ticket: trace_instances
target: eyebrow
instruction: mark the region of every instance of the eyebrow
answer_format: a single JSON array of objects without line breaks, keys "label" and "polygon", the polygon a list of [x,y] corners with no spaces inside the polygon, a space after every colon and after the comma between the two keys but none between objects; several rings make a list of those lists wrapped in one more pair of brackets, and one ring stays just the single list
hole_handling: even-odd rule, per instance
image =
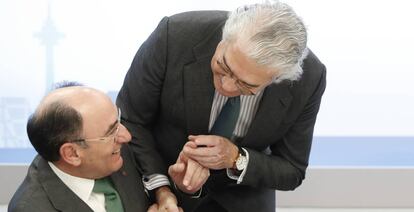
[{"label": "eyebrow", "polygon": [[105,134],[105,136],[109,135],[112,131],[113,133],[113,131],[117,125],[118,124],[118,120],[117,120],[109,126]]},{"label": "eyebrow", "polygon": [[244,81],[237,77],[231,69],[227,63],[225,56],[224,54],[223,56],[223,62],[226,67],[223,68],[225,68],[235,76],[236,76],[237,79],[244,84],[250,87],[256,88],[260,86],[260,85],[251,84]]}]

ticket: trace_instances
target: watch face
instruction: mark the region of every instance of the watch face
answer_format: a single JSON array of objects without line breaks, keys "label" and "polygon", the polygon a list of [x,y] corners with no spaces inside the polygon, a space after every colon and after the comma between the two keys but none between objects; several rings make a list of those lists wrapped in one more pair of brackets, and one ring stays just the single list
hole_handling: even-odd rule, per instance
[{"label": "watch face", "polygon": [[245,169],[247,165],[247,160],[246,156],[240,155],[236,161],[236,167],[238,171],[241,171]]}]

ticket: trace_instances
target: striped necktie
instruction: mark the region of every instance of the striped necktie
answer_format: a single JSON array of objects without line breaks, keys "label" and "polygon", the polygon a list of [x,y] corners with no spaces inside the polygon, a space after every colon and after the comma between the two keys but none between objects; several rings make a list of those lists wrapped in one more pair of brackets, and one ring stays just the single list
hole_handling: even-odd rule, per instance
[{"label": "striped necktie", "polygon": [[107,212],[124,212],[124,211],[120,197],[118,193],[115,189],[112,183],[108,177],[103,178],[95,180],[94,189],[93,187],[93,192],[98,193],[103,193],[105,198],[105,208]]}]

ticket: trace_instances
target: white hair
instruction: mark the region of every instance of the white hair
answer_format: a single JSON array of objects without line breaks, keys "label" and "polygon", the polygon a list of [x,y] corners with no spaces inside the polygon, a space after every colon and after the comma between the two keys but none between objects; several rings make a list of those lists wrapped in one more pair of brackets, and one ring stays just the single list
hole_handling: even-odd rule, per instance
[{"label": "white hair", "polygon": [[307,41],[307,34],[305,26],[301,19],[298,17],[291,7],[284,3],[278,2],[271,3],[266,1],[266,3],[250,5],[241,7],[230,13],[223,30],[223,41],[229,43],[239,43],[242,47],[242,51],[259,65],[277,70],[277,76],[274,77],[273,82],[277,83],[285,80],[289,80],[293,81],[299,79],[302,73],[302,62],[308,53],[306,45]]}]

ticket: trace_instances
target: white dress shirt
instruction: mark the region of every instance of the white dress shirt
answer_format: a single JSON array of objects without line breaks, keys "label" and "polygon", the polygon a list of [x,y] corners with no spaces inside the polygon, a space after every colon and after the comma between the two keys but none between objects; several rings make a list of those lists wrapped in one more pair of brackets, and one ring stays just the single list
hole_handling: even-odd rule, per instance
[{"label": "white dress shirt", "polygon": [[67,187],[71,190],[82,200],[95,212],[106,212],[105,205],[105,199],[104,194],[100,193],[95,193],[92,191],[94,186],[95,181],[91,179],[82,178],[73,176],[66,173],[62,171],[52,163],[48,161],[48,163],[52,170],[62,181]]}]

